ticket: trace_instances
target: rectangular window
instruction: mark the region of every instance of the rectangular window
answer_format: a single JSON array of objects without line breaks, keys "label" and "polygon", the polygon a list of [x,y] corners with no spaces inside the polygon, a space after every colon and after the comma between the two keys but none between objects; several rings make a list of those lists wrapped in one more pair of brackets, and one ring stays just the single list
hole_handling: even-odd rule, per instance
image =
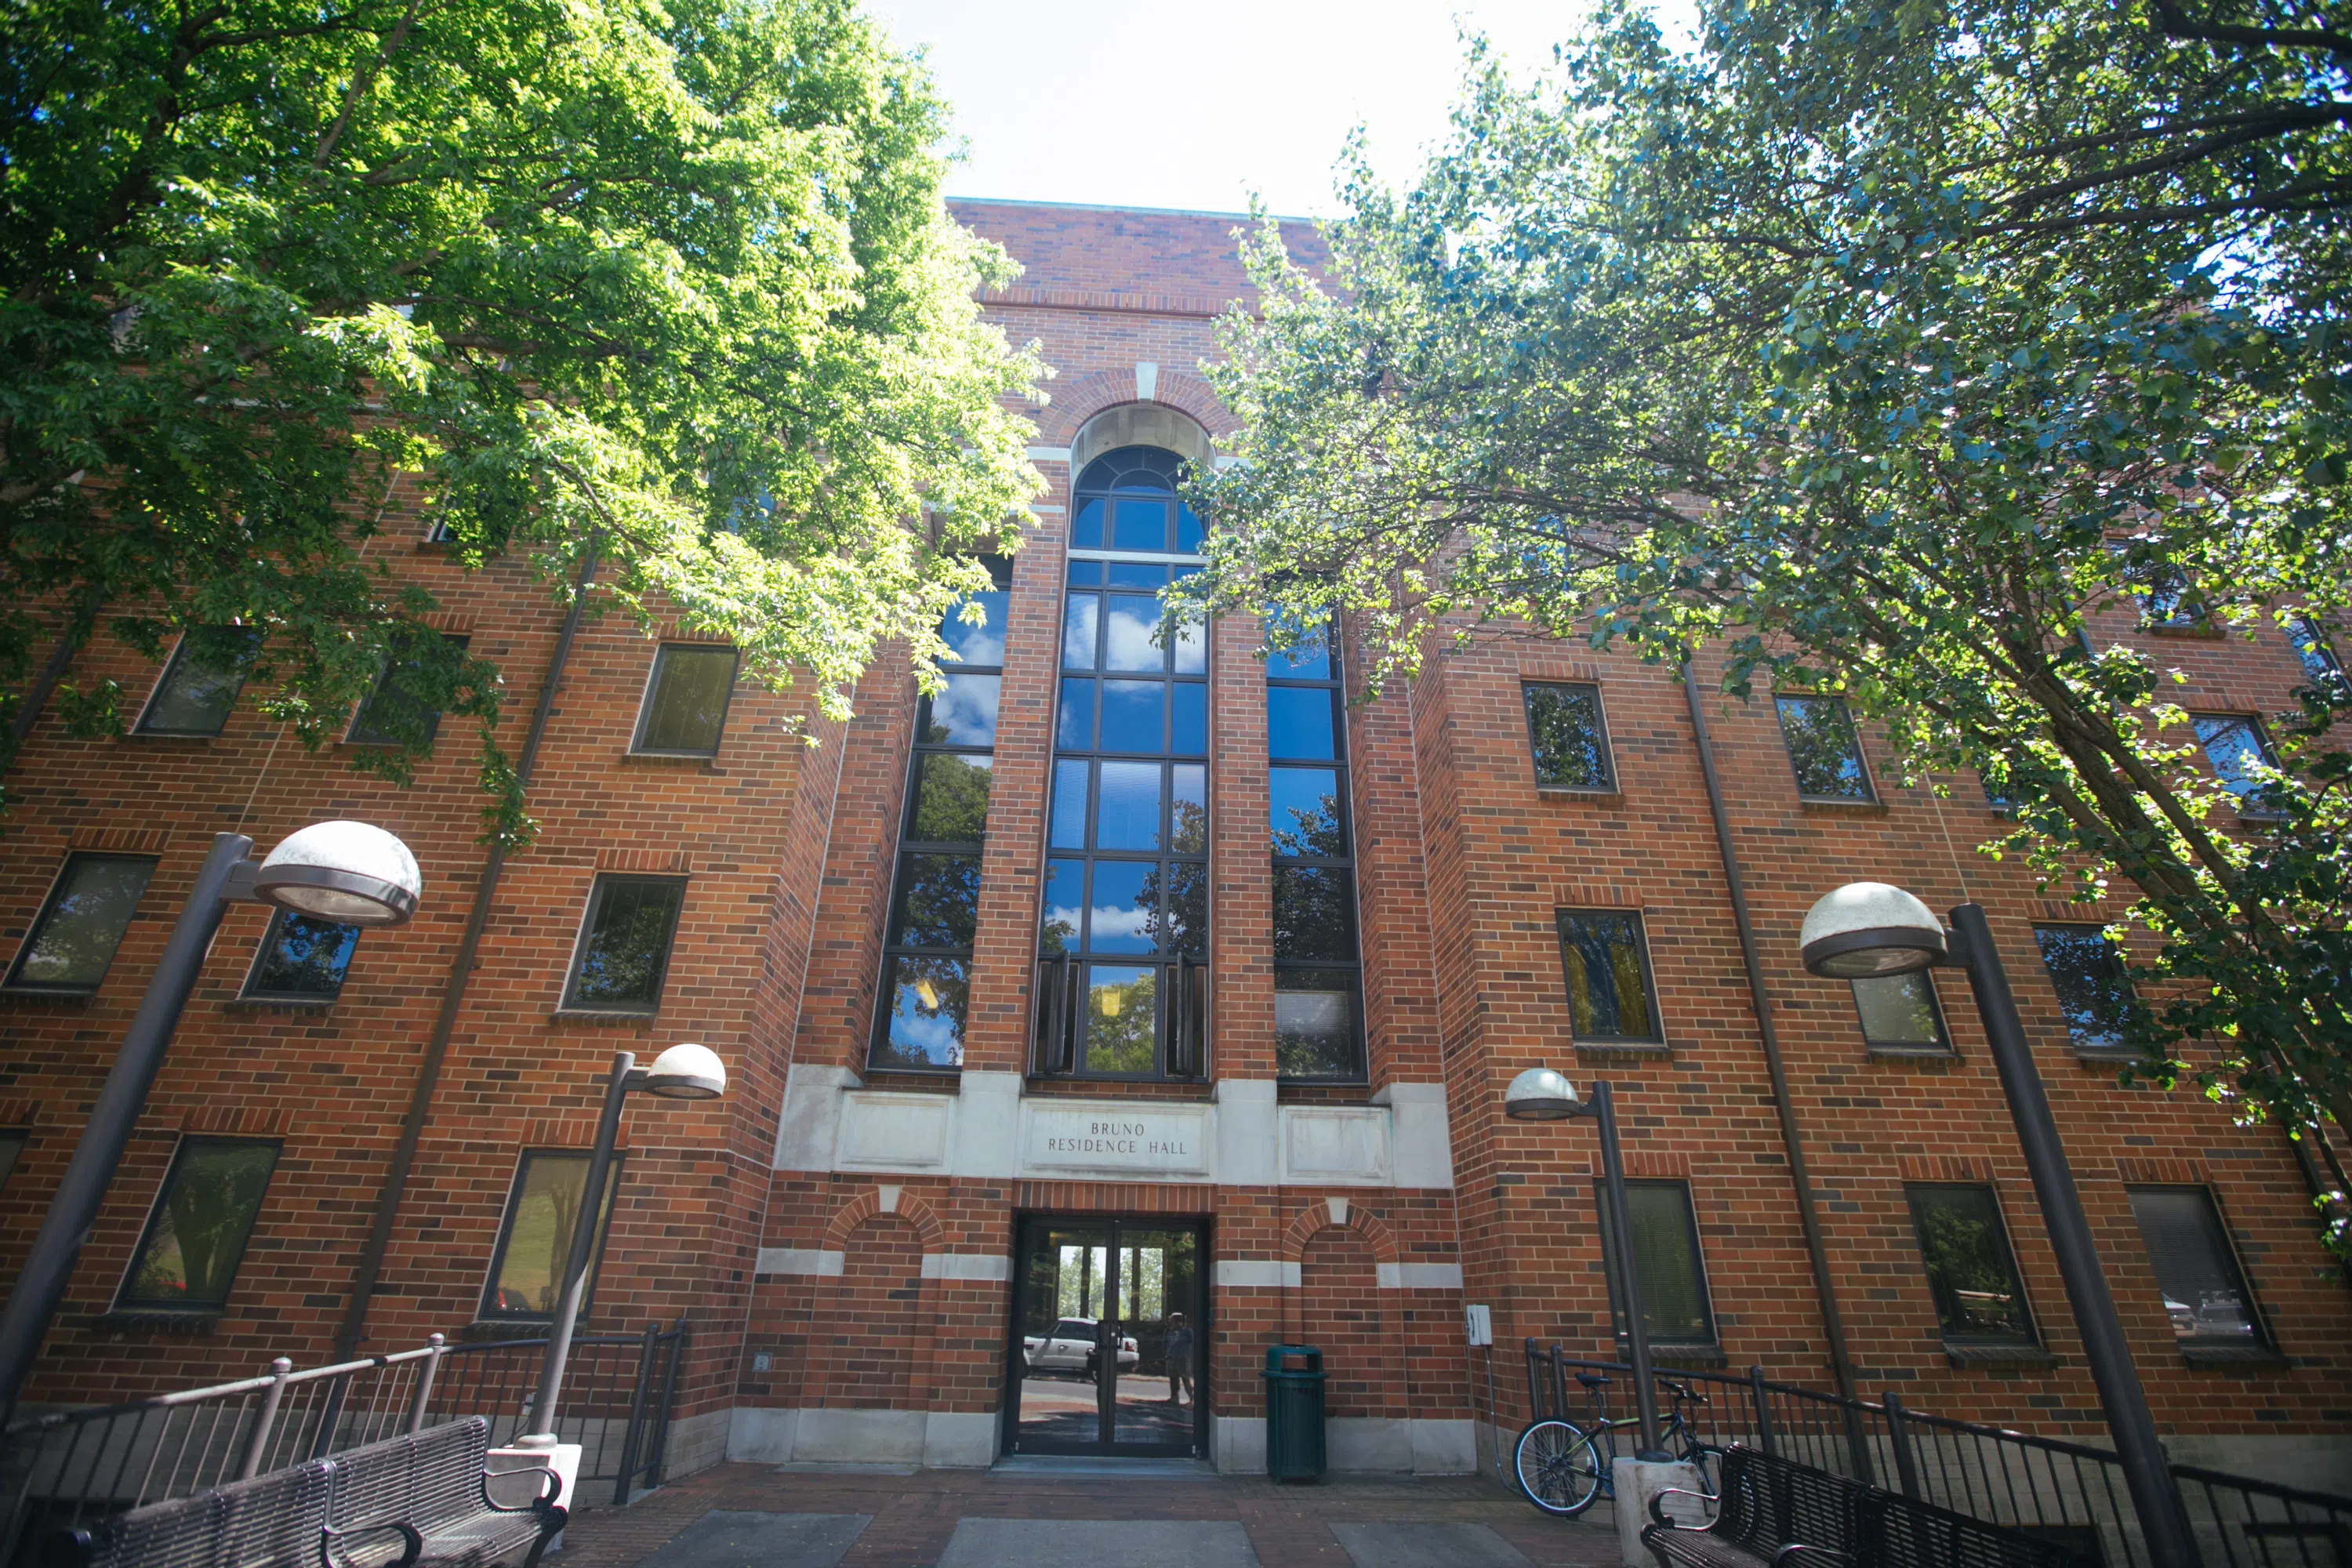
[{"label": "rectangular window", "polygon": [[688,756],[713,756],[717,753],[739,663],[738,652],[733,647],[705,644],[664,644],[656,649],[632,749],[640,753]]},{"label": "rectangular window", "polygon": [[1578,1045],[1664,1045],[1664,1037],[1654,1000],[1654,985],[1641,915],[1631,910],[1559,910],[1556,914],[1571,1016],[1571,1035]]},{"label": "rectangular window", "polygon": [[219,1311],[226,1304],[281,1148],[278,1142],[189,1137],[179,1143],[115,1303],[116,1310]]},{"label": "rectangular window", "polygon": [[1874,1052],[1891,1054],[1950,1055],[1951,1049],[1932,982],[1926,973],[1861,978],[1850,982],[1865,1043]]},{"label": "rectangular window", "polygon": [[2260,1345],[2267,1342],[2228,1235],[2210,1191],[2202,1186],[2133,1185],[2126,1190],[2178,1341],[2183,1345]]},{"label": "rectangular window", "polygon": [[7,973],[5,989],[55,994],[94,994],[109,968],[156,864],[153,858],[84,853],[69,855]]},{"label": "rectangular window", "polygon": [[[590,1155],[577,1151],[526,1151],[520,1157],[500,1225],[478,1313],[481,1320],[552,1320],[585,1187]],[[616,1153],[608,1168],[580,1316],[585,1319],[611,1221],[614,1197],[620,1184],[623,1157]]]},{"label": "rectangular window", "polygon": [[1043,1075],[1192,1079],[1207,1072],[1207,708],[1205,627],[1195,621],[1166,626],[1161,593],[1197,567],[1163,559],[1146,561],[1086,551],[1163,550],[1171,522],[1169,493],[1087,495],[1082,483],[1078,507],[1097,544],[1073,552],[1066,563],[1048,842],[1039,939],[1033,1068]]},{"label": "rectangular window", "polygon": [[0,1190],[5,1190],[7,1181],[19,1162],[27,1141],[27,1133],[22,1130],[0,1130]]},{"label": "rectangular window", "polygon": [[684,879],[606,875],[595,879],[563,1002],[566,1010],[651,1015],[657,1011],[686,886]]},{"label": "rectangular window", "polygon": [[1010,560],[986,556],[993,587],[949,609],[939,633],[957,658],[941,693],[919,699],[875,1027],[868,1063],[878,1070],[948,1070],[961,1065],[980,874],[993,783],[992,747],[1009,607]]},{"label": "rectangular window", "polygon": [[[1702,1255],[1688,1184],[1679,1180],[1641,1180],[1625,1182],[1627,1205],[1633,1238],[1633,1257],[1643,1301],[1644,1326],[1652,1343],[1713,1345],[1716,1342]],[[1622,1285],[1622,1250],[1617,1247],[1603,1184],[1594,1184],[1615,1333],[1622,1340],[1628,1332]]]},{"label": "rectangular window", "polygon": [[1946,1341],[2030,1344],[2037,1341],[1995,1195],[1990,1186],[1952,1184],[1910,1184],[1906,1189],[1918,1245]]},{"label": "rectangular window", "polygon": [[1598,686],[1529,682],[1523,685],[1523,696],[1538,788],[1611,792],[1617,788]]},{"label": "rectangular window", "polygon": [[2075,1048],[2083,1052],[2116,1051],[2125,1047],[2125,1026],[2130,1012],[2132,988],[2118,949],[2100,925],[2035,925],[2034,937]]},{"label": "rectangular window", "polygon": [[247,999],[299,1002],[330,1002],[339,994],[360,933],[360,927],[335,923],[282,910],[275,911],[248,974],[243,994]]},{"label": "rectangular window", "polygon": [[260,642],[259,633],[250,627],[197,627],[184,633],[173,651],[138,721],[135,731],[142,734],[209,737],[219,734],[233,709]]},{"label": "rectangular window", "polygon": [[2265,815],[2257,797],[2273,780],[2268,775],[2276,772],[2277,763],[2254,716],[2242,714],[2192,714],[2191,720],[2205,755],[2220,782],[2238,800],[2242,815]]},{"label": "rectangular window", "polygon": [[2141,625],[2147,629],[2201,629],[2207,623],[2206,607],[2186,570],[2173,562],[2152,561],[2126,570],[2126,582],[2139,605]]},{"label": "rectangular window", "polygon": [[2312,688],[2326,700],[2335,702],[2352,700],[2352,684],[2348,684],[2343,666],[2326,631],[2314,617],[2298,615],[2287,618],[2284,630],[2302,664]]},{"label": "rectangular window", "polygon": [[[442,713],[417,688],[425,664],[414,650],[418,646],[414,636],[404,636],[394,642],[384,669],[370,695],[362,704],[345,737],[348,744],[394,745],[413,741],[429,743],[436,738]],[[445,641],[462,650],[469,644],[468,637],[444,637]],[[442,634],[424,633],[415,635],[429,637]]]},{"label": "rectangular window", "polygon": [[1277,1075],[1285,1081],[1360,1081],[1365,1075],[1360,951],[1353,866],[1344,691],[1336,626],[1327,624],[1317,636],[1265,660],[1269,746],[1269,829],[1274,919],[1275,1021]]},{"label": "rectangular window", "polygon": [[1843,700],[1836,697],[1781,695],[1775,699],[1779,720],[1801,799],[1872,802],[1874,795],[1854,726]]}]

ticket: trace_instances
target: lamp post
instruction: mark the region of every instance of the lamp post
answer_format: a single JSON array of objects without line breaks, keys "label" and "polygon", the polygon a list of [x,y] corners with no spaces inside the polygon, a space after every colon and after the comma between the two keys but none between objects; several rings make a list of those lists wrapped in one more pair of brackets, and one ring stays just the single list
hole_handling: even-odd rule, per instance
[{"label": "lamp post", "polygon": [[258,866],[249,858],[254,841],[240,834],[217,834],[175,922],[162,955],[0,1318],[0,1421],[12,1413],[155,1077],[221,921],[231,902],[258,901],[337,923],[373,926],[402,924],[414,914],[423,886],[415,858],[397,837],[366,823],[338,820],[313,824],[287,837]]},{"label": "lamp post", "polygon": [[516,1448],[551,1450],[558,1447],[555,1418],[561,1386],[593,1256],[604,1189],[627,1093],[637,1089],[668,1099],[697,1100],[719,1098],[725,1090],[727,1073],[718,1055],[698,1043],[679,1043],[660,1053],[650,1068],[638,1068],[633,1053],[622,1050],[614,1055],[573,1229],[545,1356],[532,1403],[533,1432],[515,1439]]},{"label": "lamp post", "polygon": [[1903,889],[1864,881],[1841,888],[1815,902],[1800,932],[1803,963],[1815,975],[1848,979],[1898,975],[1938,966],[1963,968],[1969,977],[2093,1376],[2155,1568],[2196,1568],[2200,1559],[2130,1354],[2031,1049],[1981,906],[1970,900],[1952,908],[1948,933],[1925,904]]},{"label": "lamp post", "polygon": [[1636,1460],[1667,1462],[1672,1457],[1663,1449],[1644,1314],[1633,1258],[1631,1224],[1622,1172],[1622,1152],[1611,1087],[1606,1081],[1595,1081],[1590,1102],[1580,1101],[1572,1083],[1551,1068],[1532,1068],[1518,1074],[1506,1090],[1506,1112],[1513,1120],[1548,1121],[1588,1115],[1597,1120],[1603,1163],[1604,1193],[1626,1318],[1640,1437]]}]

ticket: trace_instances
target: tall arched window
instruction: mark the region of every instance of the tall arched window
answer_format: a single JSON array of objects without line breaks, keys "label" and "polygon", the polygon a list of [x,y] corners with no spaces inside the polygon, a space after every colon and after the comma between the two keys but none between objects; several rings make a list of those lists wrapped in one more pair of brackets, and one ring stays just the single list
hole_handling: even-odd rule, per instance
[{"label": "tall arched window", "polygon": [[1041,932],[1035,1068],[1042,1073],[1137,1079],[1200,1077],[1205,1070],[1209,935],[1206,629],[1195,623],[1163,631],[1160,592],[1196,568],[1202,524],[1174,494],[1181,461],[1164,450],[1140,447],[1118,449],[1087,466],[1074,489]]}]

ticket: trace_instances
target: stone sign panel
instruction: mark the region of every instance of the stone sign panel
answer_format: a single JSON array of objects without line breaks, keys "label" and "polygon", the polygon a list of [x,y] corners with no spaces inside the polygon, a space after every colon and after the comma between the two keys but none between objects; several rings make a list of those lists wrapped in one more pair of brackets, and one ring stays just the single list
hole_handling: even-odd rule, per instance
[{"label": "stone sign panel", "polygon": [[1135,1102],[1117,1103],[1042,1104],[1033,1100],[1024,1106],[1023,1163],[1025,1169],[1130,1176],[1204,1175],[1209,1170],[1210,1108],[1203,1106],[1155,1106]]}]

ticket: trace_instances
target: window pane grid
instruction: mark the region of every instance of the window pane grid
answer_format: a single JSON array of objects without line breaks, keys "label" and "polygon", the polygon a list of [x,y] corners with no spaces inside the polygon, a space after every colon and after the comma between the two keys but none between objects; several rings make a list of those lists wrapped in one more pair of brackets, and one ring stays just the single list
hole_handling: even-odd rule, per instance
[{"label": "window pane grid", "polygon": [[[1704,1261],[1687,1183],[1675,1180],[1628,1180],[1624,1184],[1633,1238],[1633,1256],[1643,1300],[1644,1325],[1652,1342],[1713,1345],[1717,1338],[1706,1281]],[[1621,1339],[1628,1333],[1622,1287],[1622,1250],[1617,1244],[1603,1184],[1594,1184],[1614,1332]]]},{"label": "window pane grid", "polygon": [[1269,849],[1272,873],[1276,1068],[1283,1081],[1360,1082],[1367,1073],[1342,669],[1336,625],[1328,622],[1312,640],[1265,658],[1269,766]]},{"label": "window pane grid", "polygon": [[1777,713],[1801,799],[1870,802],[1875,798],[1854,725],[1843,700],[1830,696],[1782,695],[1775,698]]},{"label": "window pane grid", "polygon": [[1199,980],[1208,957],[1206,627],[1196,622],[1167,626],[1160,595],[1197,566],[1200,523],[1174,495],[1181,462],[1155,448],[1122,448],[1090,464],[1074,487],[1071,549],[1066,559],[1052,786],[1039,938],[1041,1070],[1113,1078],[1191,1077],[1206,1069]]},{"label": "window pane grid", "polygon": [[730,645],[662,644],[656,651],[633,747],[636,752],[657,755],[715,756],[719,749],[739,663],[738,651]]},{"label": "window pane grid", "polygon": [[2203,1186],[2133,1185],[2126,1190],[2177,1341],[2184,1345],[2265,1345],[2268,1342],[2211,1192]]},{"label": "window pane grid", "polygon": [[653,1015],[658,1008],[685,890],[683,879],[601,875],[593,884],[563,1004],[568,1010]]},{"label": "window pane grid", "polygon": [[1556,910],[1573,1040],[1580,1045],[1663,1045],[1664,1041],[1655,1002],[1655,990],[1641,914],[1628,910]]},{"label": "window pane grid", "polygon": [[226,1303],[281,1147],[278,1142],[190,1137],[178,1145],[116,1300],[115,1308],[170,1311],[219,1311]]},{"label": "window pane grid", "polygon": [[2132,993],[2129,979],[2116,948],[2102,927],[2094,925],[2037,925],[2032,930],[2072,1043],[2079,1053],[2106,1053],[2126,1049],[2125,1026],[2129,1013]]},{"label": "window pane grid", "polygon": [[1617,788],[1599,690],[1596,685],[1528,682],[1523,687],[1523,701],[1528,727],[1530,748],[1538,788],[1610,793]]},{"label": "window pane grid", "polygon": [[1906,1195],[1941,1331],[1946,1340],[2018,1343],[2038,1343],[1995,1195],[1989,1186],[1950,1184],[1907,1184]]},{"label": "window pane grid", "polygon": [[[521,1156],[503,1215],[477,1319],[480,1320],[551,1320],[585,1186],[590,1155],[574,1151],[526,1151]],[[587,1317],[626,1156],[615,1152],[609,1165],[601,1199],[587,1282],[579,1312]]]},{"label": "window pane grid", "polygon": [[215,736],[221,732],[238,696],[261,640],[257,630],[241,627],[195,629],[182,635],[136,723],[139,733],[173,736]]},{"label": "window pane grid", "polygon": [[939,633],[958,658],[944,666],[944,689],[918,700],[868,1065],[880,1071],[953,1071],[961,1067],[981,871],[993,780],[993,751],[1010,601],[1010,561],[987,557],[992,588],[963,602],[978,606],[980,625],[965,621],[961,603],[944,616]]},{"label": "window pane grid", "polygon": [[5,989],[58,994],[94,994],[108,971],[155,867],[154,858],[77,852],[68,857],[12,963],[5,980]]}]

